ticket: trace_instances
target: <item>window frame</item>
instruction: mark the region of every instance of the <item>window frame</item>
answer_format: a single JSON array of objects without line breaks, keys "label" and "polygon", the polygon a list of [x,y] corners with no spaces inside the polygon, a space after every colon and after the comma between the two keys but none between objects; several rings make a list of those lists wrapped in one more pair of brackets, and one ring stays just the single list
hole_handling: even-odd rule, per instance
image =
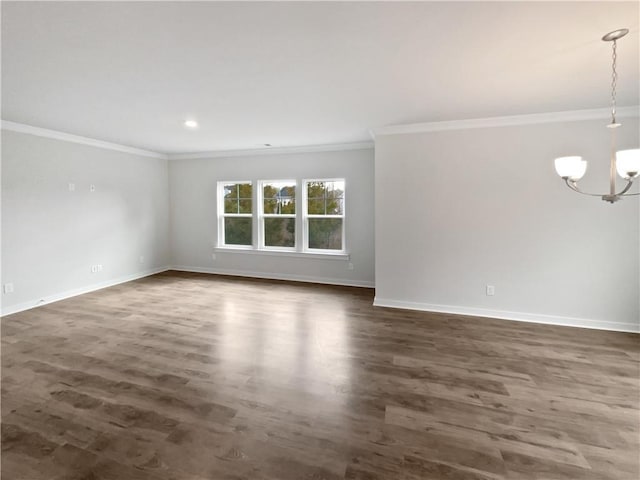
[{"label": "window frame", "polygon": [[[217,181],[218,217],[218,244],[220,247],[246,250],[250,250],[254,248],[255,238],[255,222],[254,218],[255,212],[255,202],[256,198],[255,191],[255,183],[251,180],[230,180],[226,181]],[[250,184],[252,187],[251,207],[252,212],[248,214],[243,214],[239,213],[233,214],[225,212],[225,202],[224,191],[225,185],[232,184]],[[252,227],[252,237],[251,244],[247,245],[239,244],[230,244],[226,243],[225,232],[225,218],[250,218]]]},{"label": "window frame", "polygon": [[[307,178],[301,180],[303,202],[302,209],[303,236],[302,251],[304,252],[318,254],[346,254],[346,197],[347,183],[345,178]],[[307,185],[311,182],[343,182],[344,186],[342,200],[343,206],[341,215],[321,215],[308,213],[308,190]],[[341,250],[333,249],[315,249],[309,247],[309,219],[318,218],[323,219],[334,218],[338,218],[342,219],[342,223]]]},{"label": "window frame", "polygon": [[[299,240],[299,191],[300,191],[298,179],[290,179],[286,180],[257,180],[258,187],[257,196],[258,209],[257,213],[258,219],[258,249],[262,250],[286,252],[298,252]],[[264,186],[275,183],[287,183],[295,186],[295,195],[294,199],[295,205],[295,214],[268,214],[264,213]],[[267,246],[265,242],[266,241],[265,228],[265,218],[293,218],[295,230],[294,241],[294,247]]]},{"label": "window frame", "polygon": [[[347,180],[343,177],[324,178],[312,177],[283,180],[278,179],[228,180],[217,180],[217,243],[214,247],[214,251],[258,254],[269,255],[314,258],[323,258],[339,260],[350,260],[350,255],[347,250],[346,219],[346,200]],[[344,187],[342,200],[343,208],[341,215],[308,215],[308,191],[307,186],[309,182],[339,182],[344,182]],[[309,238],[309,218],[340,218],[342,222],[342,250],[332,249],[316,249],[308,247]],[[281,215],[264,213],[264,184],[280,182],[295,184],[296,188],[295,200],[296,204],[295,215],[289,214]],[[295,218],[295,242],[294,247],[287,247],[265,246],[264,218]],[[252,188],[252,214],[228,214],[224,212],[224,186],[230,184],[250,184]],[[228,217],[252,218],[252,240],[250,245],[230,244],[225,243],[225,220]]]}]

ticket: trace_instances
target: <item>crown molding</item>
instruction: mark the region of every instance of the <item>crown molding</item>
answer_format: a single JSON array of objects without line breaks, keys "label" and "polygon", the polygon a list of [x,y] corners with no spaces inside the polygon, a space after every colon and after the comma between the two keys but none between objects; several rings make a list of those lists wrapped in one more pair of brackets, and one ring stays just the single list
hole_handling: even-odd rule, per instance
[{"label": "crown molding", "polygon": [[[370,134],[374,139],[378,136],[458,130],[481,128],[489,128],[549,123],[603,119],[610,117],[611,113],[610,109],[596,109],[569,111],[484,118],[446,121],[387,126],[371,130]],[[630,118],[640,116],[640,106],[620,107],[616,109],[616,118]]]},{"label": "crown molding", "polygon": [[56,139],[91,146],[160,159],[178,160],[183,159],[218,158],[264,155],[323,152],[369,149],[374,149],[374,142],[365,142],[341,144],[334,144],[284,147],[235,150],[223,150],[202,152],[166,154],[123,145],[53,130],[23,124],[2,119],[1,124],[2,130],[31,134],[37,136]]},{"label": "crown molding", "polygon": [[361,142],[357,143],[333,144],[268,148],[218,151],[168,154],[169,160],[204,159],[237,157],[284,154],[307,153],[371,149],[375,148],[373,142]]},{"label": "crown molding", "polygon": [[[373,149],[375,138],[379,136],[483,128],[489,128],[587,120],[606,119],[611,115],[609,108],[595,109],[557,112],[471,119],[386,126],[368,131],[372,141],[352,143],[299,146],[233,150],[222,150],[187,153],[161,153],[52,130],[5,120],[1,121],[1,128],[5,130],[45,137],[148,157],[173,160],[227,158],[234,157],[324,152]],[[640,106],[618,107],[616,114],[617,118],[632,118],[640,116]]]},{"label": "crown molding", "polygon": [[60,140],[80,144],[137,155],[161,159],[166,159],[169,157],[165,154],[137,148],[80,136],[67,133],[28,125],[10,121],[2,120],[1,125],[2,130],[11,131]]}]

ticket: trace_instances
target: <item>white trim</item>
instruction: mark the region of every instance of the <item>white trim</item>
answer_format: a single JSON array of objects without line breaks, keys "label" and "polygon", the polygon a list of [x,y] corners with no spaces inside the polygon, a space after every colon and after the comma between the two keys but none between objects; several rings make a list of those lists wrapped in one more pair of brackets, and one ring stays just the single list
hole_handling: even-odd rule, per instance
[{"label": "white trim", "polygon": [[90,138],[53,130],[46,129],[9,121],[3,119],[0,126],[4,130],[11,131],[49,138],[80,144],[111,150],[143,156],[161,159],[169,159],[166,154],[151,151]]},{"label": "white trim", "polygon": [[207,268],[184,266],[172,266],[167,270],[196,273],[202,273],[264,279],[271,280],[283,280],[296,282],[324,284],[356,287],[369,288],[375,288],[374,282],[366,281],[343,279],[287,274],[256,272],[229,269]]},{"label": "white trim", "polygon": [[505,320],[564,326],[636,333],[640,333],[640,323],[638,324],[600,320],[540,314],[507,311],[468,307],[432,304],[380,298],[375,296],[373,306],[384,307],[461,315],[491,318]]},{"label": "white trim", "polygon": [[175,160],[198,159],[237,157],[267,155],[303,153],[326,152],[370,149],[374,148],[373,142],[361,142],[357,143],[335,144],[300,146],[279,147],[271,148],[268,147],[256,149],[228,150],[210,151],[206,152],[180,153],[168,154],[168,160]]},{"label": "white trim", "polygon": [[[334,253],[338,254],[347,254],[346,235],[346,199],[347,183],[346,178],[303,178],[301,181],[302,203],[302,214],[301,218],[302,224],[302,242],[301,249],[303,252],[316,253],[322,253],[328,250],[309,248],[309,218],[331,218],[342,219],[342,234],[341,243],[342,249]],[[308,210],[308,183],[312,182],[342,182],[344,186],[342,199],[343,203],[342,215],[309,215]]]},{"label": "white trim", "polygon": [[168,266],[147,270],[133,274],[120,277],[95,284],[49,295],[43,297],[7,307],[2,309],[2,317],[48,304],[80,295],[131,281],[153,275],[169,270]]},{"label": "white trim", "polygon": [[[299,205],[296,201],[300,190],[297,179],[291,179],[287,180],[257,180],[256,202],[257,212],[257,241],[256,245],[258,250],[271,250],[277,252],[297,252],[298,244],[298,215]],[[294,186],[294,204],[295,214],[264,214],[264,189],[265,185],[277,184],[279,183],[291,186],[292,182]],[[294,219],[294,225],[295,231],[293,247],[278,247],[265,245],[265,218],[276,218],[283,219],[285,218]]]},{"label": "white trim", "polygon": [[[256,222],[254,217],[254,213],[256,201],[256,193],[253,180],[232,181],[217,181],[217,207],[218,245],[239,249],[252,249],[255,242],[255,236]],[[252,194],[251,198],[252,204],[252,213],[244,213],[228,214],[224,212],[225,204],[224,190],[226,185],[251,185],[252,189]],[[234,245],[232,244],[226,245],[225,240],[225,218],[251,218],[252,222],[252,245]]]},{"label": "white trim", "polygon": [[[458,120],[400,125],[392,125],[370,130],[370,135],[375,138],[376,136],[457,130],[483,128],[489,128],[536,124],[603,119],[607,119],[611,114],[610,109],[592,109],[582,110],[545,113],[496,117]],[[640,116],[640,106],[617,107],[616,118],[631,118]]]},{"label": "white trim", "polygon": [[214,247],[214,253],[250,254],[272,256],[279,256],[326,260],[341,260],[346,261],[350,260],[350,254],[341,252],[339,253],[330,253],[326,251],[311,251],[302,252],[290,250],[277,250],[273,248],[268,248],[260,249],[224,246]]}]

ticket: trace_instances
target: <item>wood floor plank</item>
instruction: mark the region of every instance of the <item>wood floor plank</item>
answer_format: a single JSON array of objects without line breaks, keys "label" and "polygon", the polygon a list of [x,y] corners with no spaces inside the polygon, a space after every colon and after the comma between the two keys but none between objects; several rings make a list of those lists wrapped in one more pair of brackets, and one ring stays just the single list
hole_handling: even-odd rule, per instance
[{"label": "wood floor plank", "polygon": [[225,480],[425,480],[637,480],[640,476],[640,337],[636,335],[372,307],[372,290],[175,272],[167,272],[2,318],[2,478],[14,480]]}]

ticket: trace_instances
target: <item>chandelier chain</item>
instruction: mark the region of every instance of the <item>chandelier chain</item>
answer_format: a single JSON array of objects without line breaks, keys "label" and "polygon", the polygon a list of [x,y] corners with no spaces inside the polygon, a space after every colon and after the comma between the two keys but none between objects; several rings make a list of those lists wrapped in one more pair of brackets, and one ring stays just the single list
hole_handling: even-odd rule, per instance
[{"label": "chandelier chain", "polygon": [[616,123],[616,95],[617,77],[618,77],[616,68],[617,64],[617,54],[616,50],[617,46],[617,42],[614,40],[612,43],[612,68],[611,91],[611,105],[612,125]]}]

